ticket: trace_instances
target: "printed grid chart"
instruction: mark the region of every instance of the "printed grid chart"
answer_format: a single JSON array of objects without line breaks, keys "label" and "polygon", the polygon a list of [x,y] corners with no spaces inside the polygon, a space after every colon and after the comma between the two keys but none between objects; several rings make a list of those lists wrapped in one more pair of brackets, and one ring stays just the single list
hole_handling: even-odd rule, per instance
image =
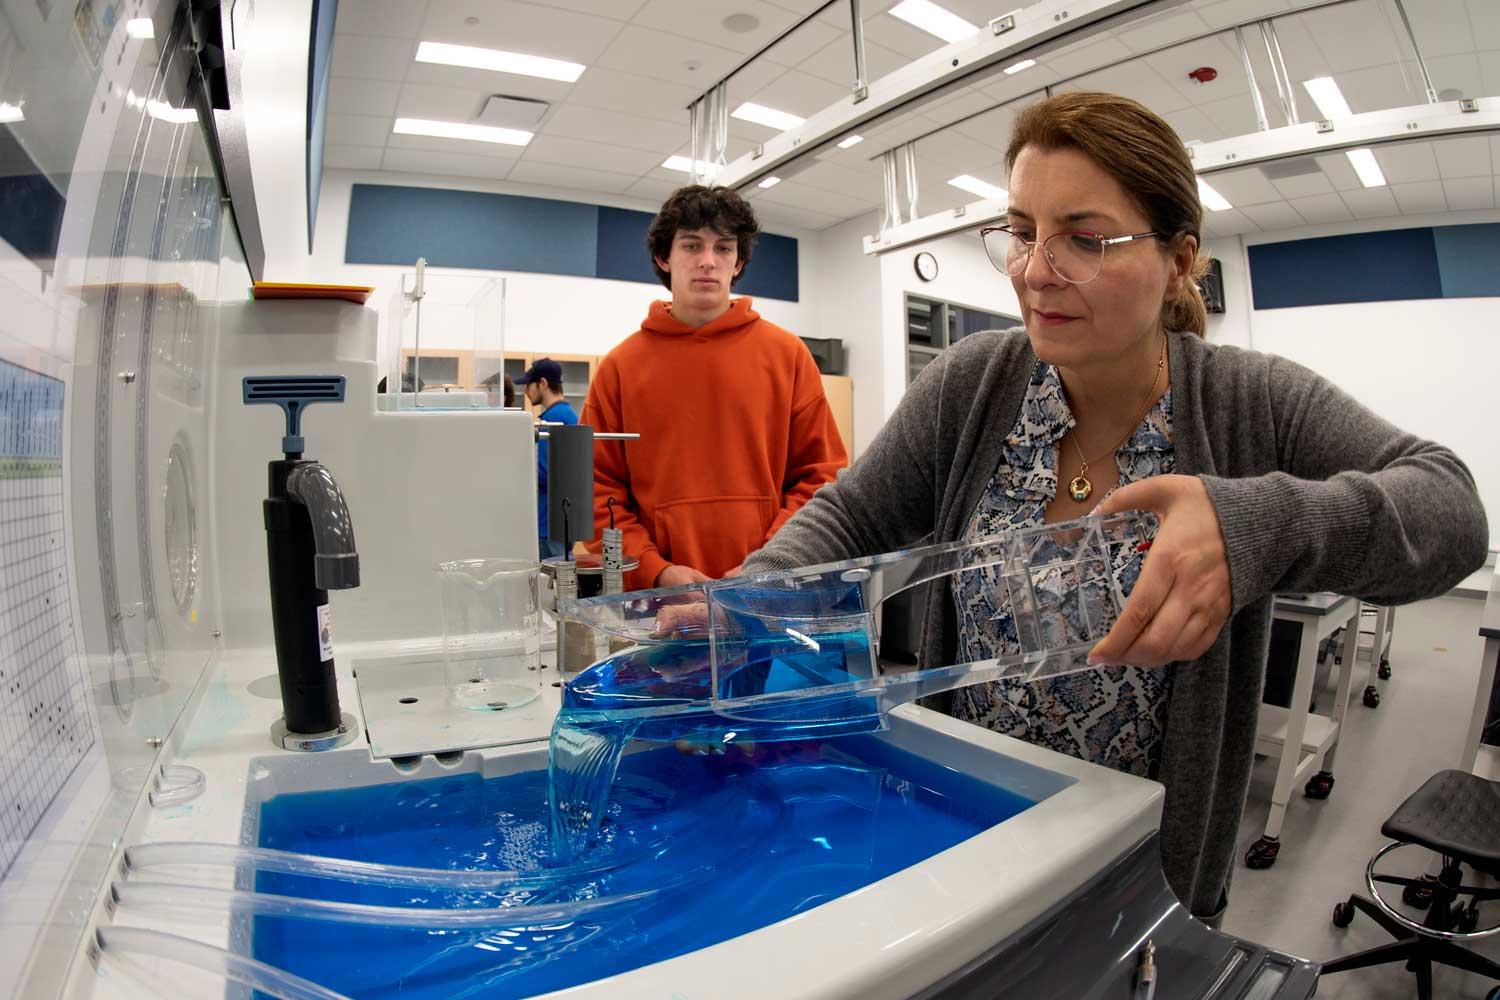
[{"label": "printed grid chart", "polygon": [[11,866],[29,835],[94,739],[85,702],[86,692],[82,666],[76,650],[67,573],[62,468],[63,382],[0,360],[0,695],[0,749],[5,765],[0,771],[0,879]]}]

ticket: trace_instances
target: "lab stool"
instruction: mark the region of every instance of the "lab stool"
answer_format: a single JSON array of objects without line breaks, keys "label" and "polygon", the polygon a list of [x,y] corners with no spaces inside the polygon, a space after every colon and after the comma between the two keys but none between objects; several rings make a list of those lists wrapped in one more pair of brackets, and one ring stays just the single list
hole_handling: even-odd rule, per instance
[{"label": "lab stool", "polygon": [[[1415,974],[1419,1000],[1432,998],[1432,963],[1447,965],[1500,981],[1500,964],[1462,947],[1461,943],[1500,933],[1500,923],[1478,930],[1478,904],[1500,898],[1500,889],[1462,884],[1463,867],[1500,877],[1500,784],[1457,769],[1438,772],[1396,809],[1382,826],[1382,833],[1394,841],[1377,851],[1366,867],[1366,885],[1372,898],[1355,895],[1335,906],[1332,919],[1335,926],[1348,927],[1356,911],[1365,913],[1398,940],[1322,964],[1321,975],[1401,961]],[[1444,865],[1436,881],[1375,874],[1376,864],[1389,852],[1407,846],[1421,846],[1442,855]],[[1404,886],[1403,898],[1413,903],[1430,891],[1425,920],[1421,925],[1391,907],[1376,889],[1376,882]],[[1499,986],[1487,996],[1492,1000],[1500,996]]]}]

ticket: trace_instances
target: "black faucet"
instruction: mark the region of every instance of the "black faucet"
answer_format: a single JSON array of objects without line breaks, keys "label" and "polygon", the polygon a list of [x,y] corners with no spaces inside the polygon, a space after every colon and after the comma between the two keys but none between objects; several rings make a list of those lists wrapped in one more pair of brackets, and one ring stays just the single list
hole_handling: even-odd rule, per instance
[{"label": "black faucet", "polygon": [[342,719],[335,680],[328,591],[359,586],[359,563],[348,506],[328,468],[304,457],[300,425],[302,409],[314,402],[343,402],[345,379],[341,376],[258,376],[243,379],[244,403],[276,403],[286,412],[287,432],[282,441],[283,457],[268,464],[269,490],[263,505],[267,537],[272,619],[283,707],[284,747],[299,749],[324,749],[344,743]]}]

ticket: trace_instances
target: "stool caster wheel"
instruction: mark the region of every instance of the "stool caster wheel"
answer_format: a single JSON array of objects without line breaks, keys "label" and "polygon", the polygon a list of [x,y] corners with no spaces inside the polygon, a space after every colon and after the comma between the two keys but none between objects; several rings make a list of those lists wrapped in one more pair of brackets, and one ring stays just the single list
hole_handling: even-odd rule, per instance
[{"label": "stool caster wheel", "polygon": [[1380,693],[1373,685],[1367,686],[1363,694],[1363,704],[1367,707],[1372,709],[1378,707],[1380,700]]},{"label": "stool caster wheel", "polygon": [[1354,906],[1348,902],[1344,902],[1335,905],[1332,916],[1332,925],[1342,928],[1348,927],[1352,922],[1355,912]]},{"label": "stool caster wheel", "polygon": [[1453,907],[1450,916],[1453,929],[1460,933],[1471,933],[1477,928],[1478,920],[1478,913],[1476,904],[1470,903],[1469,905],[1457,904]]},{"label": "stool caster wheel", "polygon": [[1388,680],[1392,675],[1392,671],[1388,660],[1382,659],[1377,670],[1377,675],[1380,680]]},{"label": "stool caster wheel", "polygon": [[[1426,885],[1422,886],[1406,886],[1402,892],[1402,901],[1407,905],[1419,909],[1425,910],[1431,905],[1434,889]],[[1431,883],[1434,887],[1437,881],[1430,876],[1424,874],[1421,879],[1425,883]]]},{"label": "stool caster wheel", "polygon": [[1279,853],[1279,838],[1262,836],[1248,850],[1245,857],[1245,862],[1247,867],[1254,870],[1262,870],[1270,868],[1275,862]]},{"label": "stool caster wheel", "polygon": [[1304,790],[1305,796],[1310,799],[1321,800],[1328,798],[1335,782],[1334,776],[1329,771],[1320,771],[1307,781]]}]

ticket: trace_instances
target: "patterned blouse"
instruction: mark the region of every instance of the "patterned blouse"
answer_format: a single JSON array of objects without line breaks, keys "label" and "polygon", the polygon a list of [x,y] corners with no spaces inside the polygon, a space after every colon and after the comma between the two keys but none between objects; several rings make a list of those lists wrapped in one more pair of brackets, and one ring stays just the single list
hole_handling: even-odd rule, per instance
[{"label": "patterned blouse", "polygon": [[[1006,680],[975,685],[957,691],[952,710],[956,717],[1091,762],[1141,776],[1156,776],[1171,684],[1171,668],[1116,667],[1093,670],[1033,682]],[[1075,424],[1056,368],[1039,361],[1027,389],[1017,422],[1007,436],[1003,458],[967,526],[964,538],[972,541],[1002,531],[1039,525],[1058,488],[1057,453],[1060,440]],[[997,567],[957,575],[954,589],[959,625],[959,651],[964,662],[1020,653],[1013,618],[1005,601]],[[1170,435],[1171,393],[1169,388],[1115,456],[1120,486],[1173,471],[1173,448]],[[1113,568],[1117,579],[1128,590],[1138,577],[1144,555],[1127,546]]]}]

